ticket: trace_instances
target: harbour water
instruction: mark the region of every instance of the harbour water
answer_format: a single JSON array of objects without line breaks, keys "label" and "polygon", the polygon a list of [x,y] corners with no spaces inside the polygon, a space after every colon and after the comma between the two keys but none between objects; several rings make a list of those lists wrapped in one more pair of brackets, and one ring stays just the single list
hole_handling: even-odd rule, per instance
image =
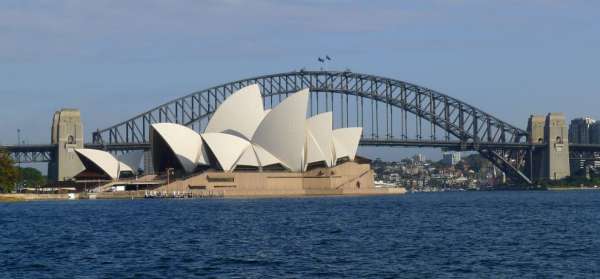
[{"label": "harbour water", "polygon": [[371,197],[333,197],[254,199],[122,200],[100,200],[0,203],[0,278],[156,278],[160,277],[269,278],[388,278],[469,277],[473,278],[524,277],[570,277],[591,278],[600,276],[600,191],[532,192],[508,192],[491,192],[420,193],[395,196]]}]

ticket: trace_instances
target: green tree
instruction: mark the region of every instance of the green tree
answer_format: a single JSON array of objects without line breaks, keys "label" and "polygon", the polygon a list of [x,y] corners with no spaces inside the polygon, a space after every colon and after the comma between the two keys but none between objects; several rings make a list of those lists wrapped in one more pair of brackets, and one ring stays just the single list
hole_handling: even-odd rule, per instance
[{"label": "green tree", "polygon": [[0,191],[7,193],[8,192],[12,192],[18,177],[18,170],[14,166],[14,164],[8,152],[4,151],[5,150],[0,150]]},{"label": "green tree", "polygon": [[463,161],[468,165],[470,169],[474,170],[475,172],[479,172],[483,169],[487,168],[491,166],[491,162],[481,156],[482,155],[476,154],[471,154],[467,156],[461,161]]},{"label": "green tree", "polygon": [[34,168],[29,167],[25,168],[21,168],[19,169],[20,173],[20,184],[24,185],[26,187],[36,186],[41,185],[46,183],[46,179],[39,170],[38,170]]},{"label": "green tree", "polygon": [[456,169],[461,171],[464,172],[468,170],[469,170],[469,164],[467,163],[464,160],[460,160],[455,166]]}]

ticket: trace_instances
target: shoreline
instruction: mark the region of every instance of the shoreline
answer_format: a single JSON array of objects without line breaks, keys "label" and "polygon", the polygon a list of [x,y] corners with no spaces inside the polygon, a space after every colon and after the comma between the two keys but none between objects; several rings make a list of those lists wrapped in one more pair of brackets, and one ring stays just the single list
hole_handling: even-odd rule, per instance
[{"label": "shoreline", "polygon": [[[278,193],[268,194],[262,193],[253,195],[213,193],[194,194],[192,197],[174,196],[158,197],[146,197],[144,191],[107,192],[99,193],[83,193],[61,194],[44,194],[24,193],[0,194],[0,203],[28,202],[29,201],[48,201],[79,200],[109,200],[140,199],[257,199],[280,198],[302,198],[325,197],[352,197],[375,196],[405,195],[409,193],[405,188],[386,188],[384,189],[395,189],[388,192],[376,191],[378,192],[353,192],[338,194],[288,194]],[[600,187],[596,188],[592,187],[576,187],[570,186],[568,187],[547,187],[545,191],[559,192],[564,191],[587,191],[600,190]],[[497,191],[506,191],[504,190],[494,190]]]},{"label": "shoreline", "polygon": [[28,201],[24,199],[23,198],[7,196],[0,196],[0,203],[4,203],[17,202]]},{"label": "shoreline", "polygon": [[583,186],[585,187],[577,186],[563,186],[565,187],[559,186],[555,186],[553,187],[547,187],[547,190],[550,191],[558,191],[577,190],[600,190],[600,187],[595,187]]},{"label": "shoreline", "polygon": [[145,191],[108,192],[98,193],[83,193],[61,194],[35,194],[29,193],[23,194],[19,193],[11,194],[0,194],[0,203],[36,201],[71,200],[112,200],[135,199],[243,199],[282,198],[300,198],[323,197],[340,197],[373,196],[403,195],[407,193],[406,189],[402,188],[397,188],[391,191],[362,192],[353,192],[338,194],[286,194],[281,192],[269,194],[265,193],[245,195],[241,194],[226,194],[219,192],[195,194],[191,196],[186,196],[182,195],[176,196],[170,195],[162,197],[147,197]]}]

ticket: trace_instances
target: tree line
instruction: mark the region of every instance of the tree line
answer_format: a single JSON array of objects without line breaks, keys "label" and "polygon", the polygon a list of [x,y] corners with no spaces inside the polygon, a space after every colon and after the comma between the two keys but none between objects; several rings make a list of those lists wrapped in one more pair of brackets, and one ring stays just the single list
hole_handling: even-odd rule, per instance
[{"label": "tree line", "polygon": [[41,185],[46,184],[46,177],[37,169],[29,167],[23,168],[15,166],[14,162],[7,151],[3,150],[0,150],[0,192],[7,193],[14,192],[16,185],[21,185],[25,187]]}]

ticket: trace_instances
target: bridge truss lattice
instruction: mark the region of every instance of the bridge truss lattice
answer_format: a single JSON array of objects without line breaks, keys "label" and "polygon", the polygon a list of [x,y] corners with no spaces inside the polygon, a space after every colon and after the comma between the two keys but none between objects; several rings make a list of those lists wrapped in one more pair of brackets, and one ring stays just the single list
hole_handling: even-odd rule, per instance
[{"label": "bridge truss lattice", "polygon": [[363,127],[362,145],[389,146],[441,147],[449,149],[478,151],[517,182],[532,183],[524,167],[533,146],[527,142],[527,132],[501,120],[471,105],[442,93],[404,81],[377,76],[352,72],[316,71],[295,71],[250,78],[227,83],[200,91],[175,99],[108,128],[96,131],[93,135],[93,144],[103,146],[136,144],[143,145],[149,141],[149,130],[152,123],[169,122],[185,125],[201,133],[215,110],[230,94],[247,85],[256,84],[260,85],[266,109],[275,106],[289,95],[307,87],[311,90],[309,110],[309,114],[313,115],[327,111],[333,112],[335,128],[358,126]]}]

